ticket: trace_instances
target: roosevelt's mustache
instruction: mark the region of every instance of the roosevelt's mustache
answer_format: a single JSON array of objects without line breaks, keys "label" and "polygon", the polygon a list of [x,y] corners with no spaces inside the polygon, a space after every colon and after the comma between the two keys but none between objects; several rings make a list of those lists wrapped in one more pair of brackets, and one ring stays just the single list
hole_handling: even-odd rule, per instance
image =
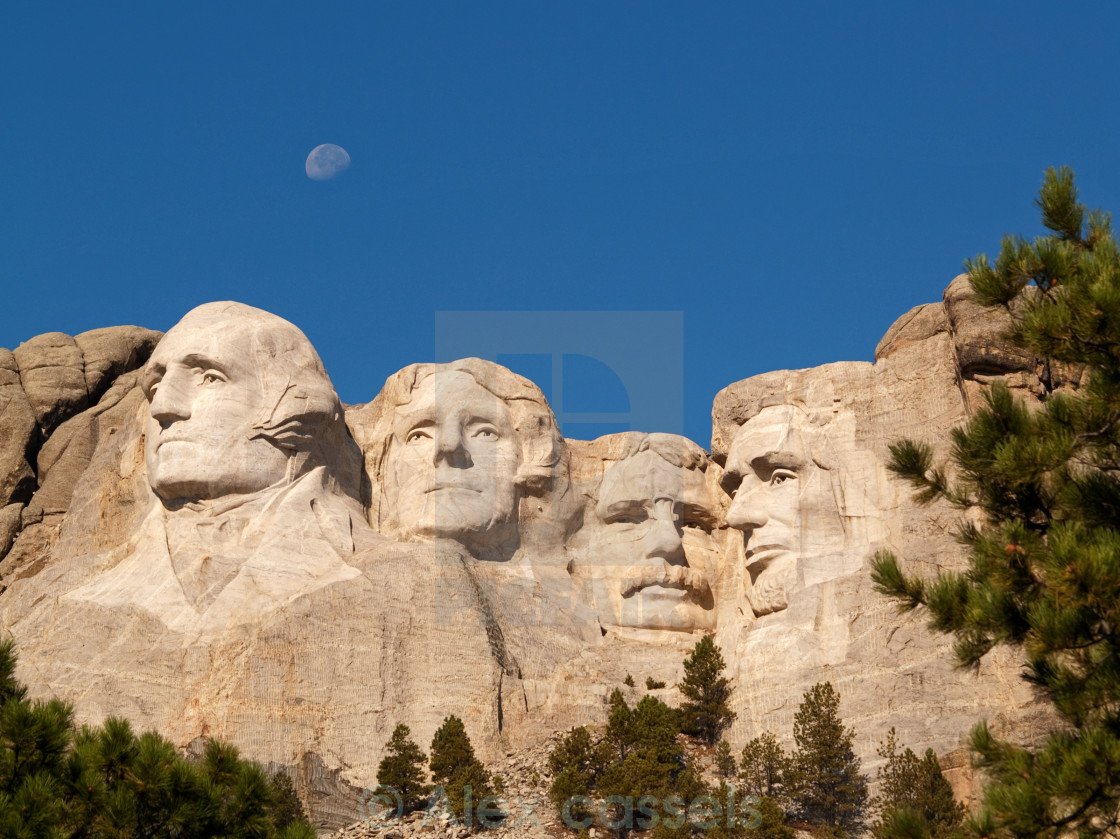
[{"label": "roosevelt's mustache", "polygon": [[665,564],[661,566],[639,566],[630,568],[620,584],[623,597],[628,597],[649,586],[658,586],[689,591],[700,597],[707,595],[710,591],[709,585],[703,574],[689,566]]}]

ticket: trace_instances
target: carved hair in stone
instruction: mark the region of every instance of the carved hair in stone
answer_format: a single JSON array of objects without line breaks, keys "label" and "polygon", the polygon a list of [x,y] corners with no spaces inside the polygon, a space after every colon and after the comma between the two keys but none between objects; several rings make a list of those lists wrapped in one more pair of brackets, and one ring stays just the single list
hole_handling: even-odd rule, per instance
[{"label": "carved hair in stone", "polygon": [[364,450],[372,484],[370,522],[383,534],[402,540],[450,539],[460,543],[480,558],[508,559],[518,546],[519,505],[522,499],[552,491],[564,461],[564,444],[545,396],[535,384],[492,362],[471,358],[444,364],[414,364],[389,377],[379,397],[379,417]]},{"label": "carved hair in stone", "polygon": [[704,472],[709,464],[708,455],[693,442],[676,434],[632,434],[620,459],[606,470],[599,486],[593,514],[586,517],[586,547],[574,548],[570,569],[578,587],[591,601],[602,625],[649,629],[711,629],[714,620],[713,599],[709,578],[719,553],[710,536],[718,515]]},{"label": "carved hair in stone", "polygon": [[855,571],[872,541],[883,536],[871,525],[878,520],[874,503],[868,503],[868,487],[856,487],[856,480],[873,486],[875,475],[845,475],[846,470],[865,472],[854,460],[854,431],[848,427],[854,417],[835,409],[812,411],[793,404],[772,404],[757,408],[732,438],[722,485],[733,497],[727,516],[728,526],[743,531],[746,570],[751,578],[747,596],[756,616],[785,609],[793,592],[800,587]]}]

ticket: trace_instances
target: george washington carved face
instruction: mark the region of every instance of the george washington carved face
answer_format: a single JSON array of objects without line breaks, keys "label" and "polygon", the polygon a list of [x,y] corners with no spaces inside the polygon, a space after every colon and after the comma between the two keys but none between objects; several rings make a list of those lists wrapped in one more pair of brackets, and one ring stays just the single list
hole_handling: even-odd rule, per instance
[{"label": "george washington carved face", "polygon": [[256,492],[296,477],[316,462],[317,434],[330,420],[341,423],[341,410],[328,377],[305,335],[290,323],[268,313],[237,303],[214,303],[193,309],[162,338],[148,363],[141,383],[150,403],[146,425],[145,459],[150,486],[166,504]]}]

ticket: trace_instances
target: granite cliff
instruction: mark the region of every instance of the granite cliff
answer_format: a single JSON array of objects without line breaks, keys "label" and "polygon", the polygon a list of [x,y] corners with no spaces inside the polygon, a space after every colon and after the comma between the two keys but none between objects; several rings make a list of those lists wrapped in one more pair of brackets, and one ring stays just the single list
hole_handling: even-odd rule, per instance
[{"label": "granite cliff", "polygon": [[207,304],[187,314],[166,336],[133,326],[39,336],[0,356],[0,623],[21,651],[20,675],[35,696],[64,697],[89,722],[117,713],[186,747],[208,735],[232,741],[249,757],[291,769],[324,825],[353,822],[358,792],[372,784],[384,744],[399,721],[426,744],[446,714],[459,714],[484,759],[538,747],[561,728],[602,721],[607,694],[629,673],[666,682],[662,697],[675,702],[682,659],[702,633],[713,633],[730,665],[738,717],[729,737],[735,749],[767,729],[785,739],[803,692],[826,678],[841,692],[843,719],[858,730],[865,768],[875,766],[875,745],[892,725],[907,745],[944,754],[958,793],[967,798],[973,781],[961,752],[964,734],[981,717],[1006,737],[1034,742],[1049,722],[1010,656],[996,651],[975,671],[954,670],[949,642],[925,629],[920,615],[902,616],[869,585],[868,558],[888,546],[923,574],[962,566],[951,510],[917,507],[885,469],[890,441],[905,435],[945,449],[948,431],[968,418],[984,386],[998,377],[1031,401],[1079,384],[1078,372],[1023,354],[1001,340],[1004,314],[974,304],[965,277],[955,279],[940,302],[917,307],[898,319],[876,348],[875,360],[769,373],[730,384],[714,398],[711,451],[676,435],[629,432],[589,441],[565,440],[539,387],[501,366],[478,359],[405,367],[366,405],[342,406],[314,349],[295,325],[235,302]]}]

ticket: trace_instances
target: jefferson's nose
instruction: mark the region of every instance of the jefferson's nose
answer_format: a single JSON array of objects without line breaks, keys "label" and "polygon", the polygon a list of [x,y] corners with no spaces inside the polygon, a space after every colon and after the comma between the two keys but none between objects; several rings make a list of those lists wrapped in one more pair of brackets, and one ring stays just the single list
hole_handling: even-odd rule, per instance
[{"label": "jefferson's nose", "polygon": [[434,457],[436,463],[442,461],[459,468],[466,468],[472,465],[471,458],[464,444],[462,430],[459,424],[454,422],[440,424],[436,433]]},{"label": "jefferson's nose", "polygon": [[730,527],[743,531],[750,531],[763,526],[768,520],[765,501],[766,491],[765,486],[761,484],[751,488],[742,485],[737,492],[727,513],[727,522]]},{"label": "jefferson's nose", "polygon": [[165,427],[172,422],[189,418],[191,413],[190,408],[190,401],[185,391],[184,384],[175,375],[165,375],[157,385],[151,399],[149,410],[151,415],[160,425]]}]

